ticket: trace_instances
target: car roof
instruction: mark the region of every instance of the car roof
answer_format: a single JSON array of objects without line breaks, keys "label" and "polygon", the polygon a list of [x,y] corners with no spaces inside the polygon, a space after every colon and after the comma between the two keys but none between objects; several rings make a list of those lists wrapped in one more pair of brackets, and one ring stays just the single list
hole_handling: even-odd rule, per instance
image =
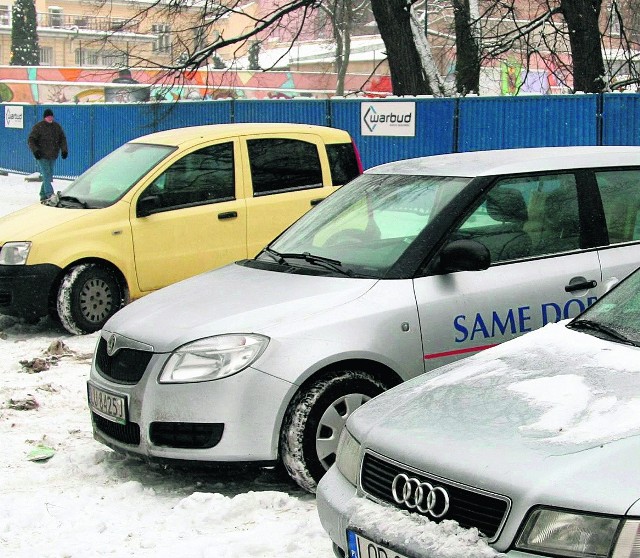
[{"label": "car roof", "polygon": [[606,167],[640,166],[640,146],[575,146],[571,147],[554,147],[510,149],[466,152],[439,155],[409,159],[384,164],[367,170],[365,173],[471,177],[583,168]]},{"label": "car roof", "polygon": [[148,143],[175,146],[187,143],[196,144],[206,139],[220,139],[237,136],[258,134],[313,134],[322,136],[327,143],[342,143],[352,141],[348,133],[340,129],[314,125],[287,123],[236,123],[232,124],[219,124],[185,127],[166,130],[150,134],[133,139],[131,143]]}]

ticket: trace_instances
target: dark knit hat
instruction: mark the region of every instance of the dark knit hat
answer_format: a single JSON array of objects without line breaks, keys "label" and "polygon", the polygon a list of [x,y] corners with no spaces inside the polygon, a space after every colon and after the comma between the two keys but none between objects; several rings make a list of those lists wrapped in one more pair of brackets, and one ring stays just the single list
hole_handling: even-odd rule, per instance
[{"label": "dark knit hat", "polygon": [[52,110],[50,109],[45,109],[43,114],[43,118],[45,118],[49,116],[53,116],[54,115]]}]

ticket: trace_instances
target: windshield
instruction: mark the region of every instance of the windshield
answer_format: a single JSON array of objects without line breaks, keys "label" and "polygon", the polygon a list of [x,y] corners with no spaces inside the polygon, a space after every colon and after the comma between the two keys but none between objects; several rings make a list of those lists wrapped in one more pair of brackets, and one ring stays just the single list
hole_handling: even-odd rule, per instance
[{"label": "windshield", "polygon": [[[448,203],[471,179],[467,178],[395,175],[365,174],[335,192],[297,222],[268,247],[273,251],[284,256],[296,254],[307,254],[339,263],[342,270],[358,276],[381,277],[400,257],[417,237]],[[259,258],[264,259],[273,258],[273,254],[262,253]],[[308,259],[295,259],[295,265],[303,265]]]},{"label": "windshield", "polygon": [[174,151],[175,147],[137,143],[127,143],[111,153],[92,166],[65,189],[53,203],[58,206],[71,207],[100,208],[109,206],[119,199],[138,181],[161,161]]},{"label": "windshield", "polygon": [[599,301],[580,315],[576,319],[569,323],[569,327],[609,339],[631,343],[640,347],[640,270],[638,270]]}]

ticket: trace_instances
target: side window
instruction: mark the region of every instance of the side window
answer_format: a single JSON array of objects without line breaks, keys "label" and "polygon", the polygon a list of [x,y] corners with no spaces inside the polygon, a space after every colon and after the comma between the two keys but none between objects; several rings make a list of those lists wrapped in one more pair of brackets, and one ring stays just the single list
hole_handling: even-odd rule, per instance
[{"label": "side window", "polygon": [[541,255],[547,255],[574,250],[580,248],[580,234],[577,191],[574,174],[525,177],[502,180],[492,187],[479,207],[467,218],[453,235],[454,239],[467,238],[479,241],[489,249],[493,263]]},{"label": "side window", "polygon": [[353,143],[345,143],[343,144],[332,144],[326,145],[327,154],[329,162],[332,181],[333,186],[343,185],[355,178],[360,174],[360,168],[357,155]]},{"label": "side window", "polygon": [[235,184],[233,142],[228,142],[207,147],[186,155],[170,167],[149,186],[142,197],[151,196],[156,197],[155,210],[161,210],[224,201],[235,199]]},{"label": "side window", "polygon": [[273,194],[294,190],[322,187],[322,174],[318,149],[315,144],[298,140],[275,138],[268,139],[256,139],[247,141],[254,196]]},{"label": "side window", "polygon": [[610,244],[640,240],[640,170],[626,170],[624,171],[605,171],[596,173],[596,178],[602,201],[605,215]]}]

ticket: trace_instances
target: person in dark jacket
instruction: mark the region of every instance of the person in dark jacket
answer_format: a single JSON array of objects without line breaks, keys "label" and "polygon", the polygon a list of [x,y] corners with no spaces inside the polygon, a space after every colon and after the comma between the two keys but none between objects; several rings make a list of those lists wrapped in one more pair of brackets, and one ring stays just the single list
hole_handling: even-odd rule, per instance
[{"label": "person in dark jacket", "polygon": [[62,128],[54,119],[53,111],[50,109],[45,109],[43,116],[43,120],[34,125],[28,137],[28,144],[38,164],[42,177],[42,185],[40,191],[40,201],[44,201],[50,198],[54,193],[52,184],[54,163],[60,153],[63,159],[66,159],[68,155],[68,149],[66,137]]}]

